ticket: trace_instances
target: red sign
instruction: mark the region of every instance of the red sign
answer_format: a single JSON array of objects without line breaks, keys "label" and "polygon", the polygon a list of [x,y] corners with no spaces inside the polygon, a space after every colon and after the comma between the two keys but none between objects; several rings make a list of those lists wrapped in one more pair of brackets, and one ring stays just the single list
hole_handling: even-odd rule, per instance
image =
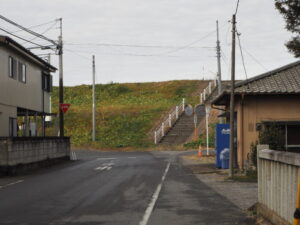
[{"label": "red sign", "polygon": [[60,108],[65,114],[67,112],[71,104],[62,103],[64,104],[60,104]]}]

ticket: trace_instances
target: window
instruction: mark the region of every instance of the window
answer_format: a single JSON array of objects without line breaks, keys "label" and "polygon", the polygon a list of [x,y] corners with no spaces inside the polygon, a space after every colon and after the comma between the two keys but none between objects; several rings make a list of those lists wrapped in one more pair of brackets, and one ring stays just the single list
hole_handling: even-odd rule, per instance
[{"label": "window", "polygon": [[20,62],[19,61],[18,67],[19,77],[19,81],[25,83],[26,83],[26,65]]},{"label": "window", "polygon": [[281,137],[283,142],[284,142],[284,147],[286,151],[292,152],[296,152],[300,153],[300,121],[280,121],[276,122],[270,123],[265,123],[265,126],[269,126],[272,124],[277,126],[281,132],[280,137]]},{"label": "window", "polygon": [[52,76],[50,74],[42,73],[42,88],[43,90],[48,92],[52,92]]},{"label": "window", "polygon": [[12,137],[17,136],[17,122],[16,118],[9,118],[9,136],[10,136]]},{"label": "window", "polygon": [[9,77],[14,78],[12,79],[17,79],[17,60],[10,56],[9,57]]}]

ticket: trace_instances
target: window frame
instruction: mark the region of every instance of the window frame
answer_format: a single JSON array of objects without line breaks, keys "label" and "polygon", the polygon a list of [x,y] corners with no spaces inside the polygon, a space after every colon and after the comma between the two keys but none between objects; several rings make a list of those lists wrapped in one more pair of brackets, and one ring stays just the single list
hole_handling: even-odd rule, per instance
[{"label": "window frame", "polygon": [[13,79],[16,80],[18,79],[18,60],[15,58],[11,56],[9,56],[8,68],[9,66],[8,76]]},{"label": "window frame", "polygon": [[20,61],[18,61],[18,80],[22,83],[26,83],[27,81],[27,68],[26,64]]},{"label": "window frame", "polygon": [[43,72],[42,73],[42,90],[46,91],[47,92],[52,92],[52,76],[50,74]]}]

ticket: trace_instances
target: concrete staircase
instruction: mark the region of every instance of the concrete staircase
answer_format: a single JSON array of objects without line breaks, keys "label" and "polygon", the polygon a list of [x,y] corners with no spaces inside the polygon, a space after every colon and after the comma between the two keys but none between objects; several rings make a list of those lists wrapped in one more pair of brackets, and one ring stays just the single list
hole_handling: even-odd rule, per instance
[{"label": "concrete staircase", "polygon": [[[194,116],[188,116],[183,113],[174,125],[166,134],[160,141],[159,144],[166,145],[177,145],[185,143],[190,138],[194,131]],[[197,124],[199,124],[201,119],[199,116],[197,119]]]}]

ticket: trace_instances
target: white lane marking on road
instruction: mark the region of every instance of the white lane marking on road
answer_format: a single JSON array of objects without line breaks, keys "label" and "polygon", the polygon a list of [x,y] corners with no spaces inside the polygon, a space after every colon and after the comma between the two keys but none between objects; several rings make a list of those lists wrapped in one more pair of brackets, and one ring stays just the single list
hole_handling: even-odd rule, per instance
[{"label": "white lane marking on road", "polygon": [[117,158],[115,158],[97,158],[97,160],[113,160]]},{"label": "white lane marking on road", "polygon": [[100,166],[94,169],[95,170],[102,170],[100,171],[104,170],[108,170],[112,169],[112,166]]},{"label": "white lane marking on road", "polygon": [[153,195],[152,196],[150,203],[149,203],[144,215],[142,219],[139,224],[140,225],[147,225],[148,222],[151,215],[156,202],[159,196],[162,186],[163,183],[165,179],[168,172],[170,166],[170,162],[169,162],[162,177],[160,184],[157,187]]},{"label": "white lane marking on road", "polygon": [[23,182],[25,180],[17,180],[17,181],[7,184],[3,186],[0,186],[0,189],[10,186]]}]

